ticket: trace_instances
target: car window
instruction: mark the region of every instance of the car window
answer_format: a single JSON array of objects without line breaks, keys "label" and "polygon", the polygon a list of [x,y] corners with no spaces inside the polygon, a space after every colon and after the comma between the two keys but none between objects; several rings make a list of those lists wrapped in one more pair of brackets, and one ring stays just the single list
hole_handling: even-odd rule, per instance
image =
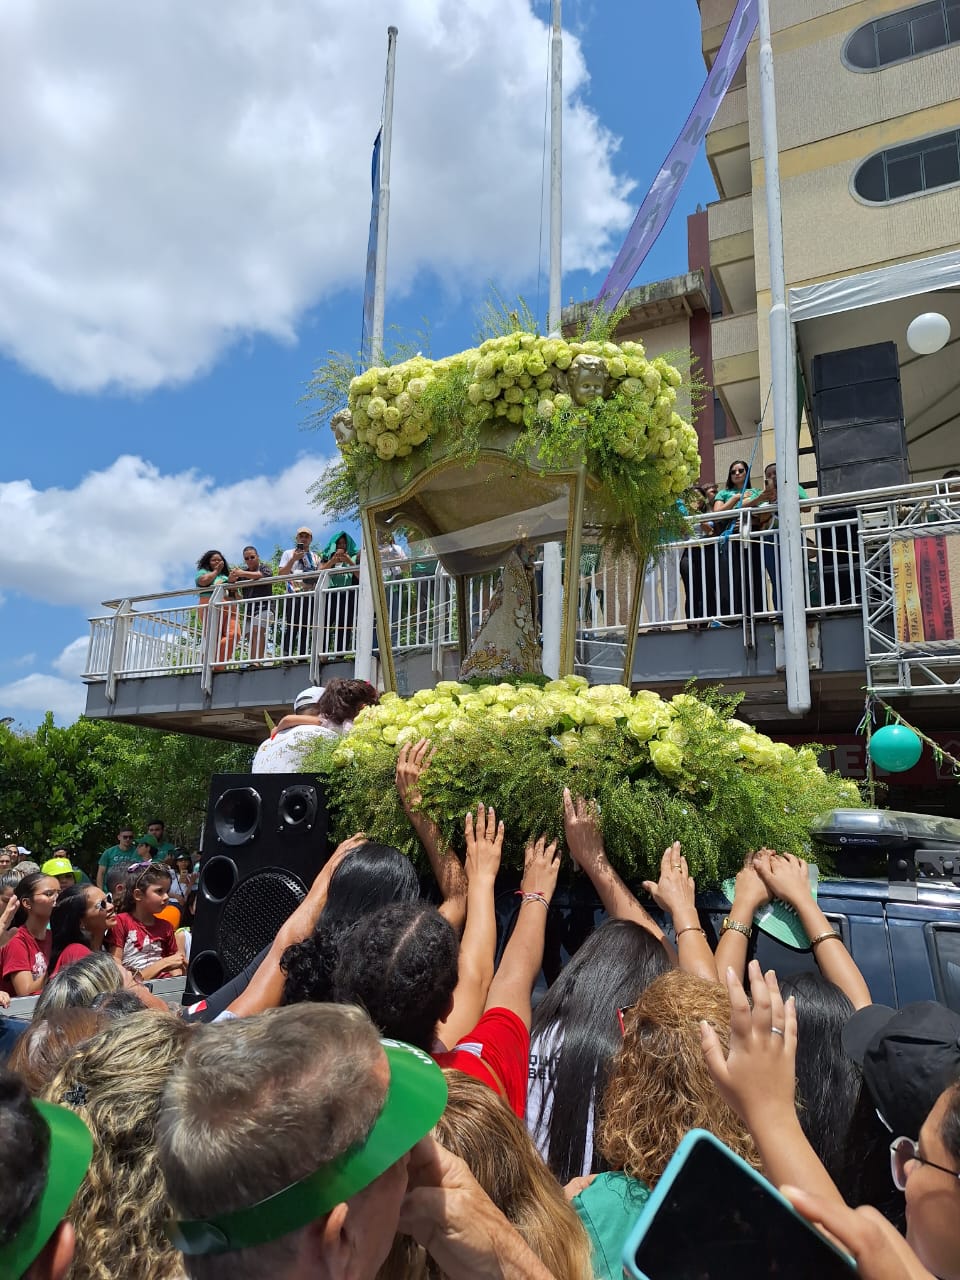
[{"label": "car window", "polygon": [[960,1012],[960,926],[928,924],[925,929],[937,999],[956,1012]]}]

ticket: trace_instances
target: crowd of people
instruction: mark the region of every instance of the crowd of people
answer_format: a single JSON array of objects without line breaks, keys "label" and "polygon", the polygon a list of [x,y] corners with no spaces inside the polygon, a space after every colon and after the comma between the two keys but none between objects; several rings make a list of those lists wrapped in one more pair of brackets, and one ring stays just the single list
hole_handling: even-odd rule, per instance
[{"label": "crowd of people", "polygon": [[[0,1274],[16,1277],[270,1278],[456,1276],[575,1280],[621,1276],[623,1244],[686,1132],[704,1128],[782,1189],[800,1214],[826,1229],[868,1278],[960,1277],[960,1016],[931,1002],[895,1010],[872,1004],[866,981],[811,893],[804,861],[766,848],[747,853],[715,951],[698,917],[693,879],[679,843],[666,848],[646,909],[607,860],[595,805],[565,792],[563,841],[545,836],[528,844],[512,927],[498,956],[495,891],[505,830],[490,806],[465,815],[463,861],[446,847],[418,804],[431,744],[423,741],[401,749],[395,784],[437,880],[430,896],[407,857],[358,834],[339,845],[269,948],[220,992],[173,1012],[150,990],[149,977],[183,969],[174,928],[165,918],[174,878],[156,849],[124,830],[102,860],[108,888],[67,882],[40,867],[18,881],[2,973],[7,991],[41,993],[0,1074],[0,1141],[5,1155],[0,1207]],[[593,886],[609,918],[579,949],[533,1008],[562,850]],[[791,908],[809,939],[818,972],[779,977],[748,960],[756,913],[774,898]],[[771,1270],[787,1264],[769,1242]]]}]

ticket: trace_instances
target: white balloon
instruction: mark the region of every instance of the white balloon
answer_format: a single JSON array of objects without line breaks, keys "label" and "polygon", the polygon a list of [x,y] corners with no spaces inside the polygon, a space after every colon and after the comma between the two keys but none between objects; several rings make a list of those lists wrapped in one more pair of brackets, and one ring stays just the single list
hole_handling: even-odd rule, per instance
[{"label": "white balloon", "polygon": [[907,342],[911,350],[917,354],[926,355],[932,354],[942,349],[949,340],[951,333],[950,323],[944,315],[934,312],[927,312],[919,315],[911,322],[907,330]]}]

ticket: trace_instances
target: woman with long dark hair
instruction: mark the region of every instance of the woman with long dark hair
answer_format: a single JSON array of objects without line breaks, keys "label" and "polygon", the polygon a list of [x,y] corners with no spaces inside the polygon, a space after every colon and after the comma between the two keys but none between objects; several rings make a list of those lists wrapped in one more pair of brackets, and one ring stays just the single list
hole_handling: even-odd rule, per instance
[{"label": "woman with long dark hair", "polygon": [[526,1121],[540,1152],[559,1181],[565,1183],[575,1177],[605,1168],[594,1143],[594,1117],[608,1080],[609,1065],[622,1043],[619,1010],[633,1005],[652,980],[672,967],[663,945],[648,930],[630,920],[608,920],[587,938],[536,1007],[531,1030],[531,1068]]},{"label": "woman with long dark hair", "polygon": [[76,886],[62,890],[50,918],[51,945],[50,976],[86,955],[103,950],[105,938],[109,930],[116,922],[116,915],[111,894],[99,889],[94,885]]},{"label": "woman with long dark hair", "polygon": [[332,876],[326,903],[311,937],[288,948],[283,954],[281,966],[286,975],[282,1003],[289,1004],[305,1001],[323,1002],[330,999],[332,990],[331,978],[339,956],[340,944],[346,932],[361,919],[382,907],[393,903],[417,901],[420,896],[419,880],[410,859],[392,847],[366,841],[351,850]]},{"label": "woman with long dark hair", "polygon": [[[758,497],[759,491],[751,487],[750,463],[742,459],[736,459],[730,464],[725,485],[717,493],[713,508],[714,513],[729,513],[724,519],[714,520],[714,531],[721,536],[718,559],[719,571],[719,602],[721,614],[743,615],[743,572],[739,534],[740,517],[735,513]],[[753,539],[750,543],[750,556],[751,598],[754,610],[762,610],[764,606],[764,581],[760,543]]]},{"label": "woman with long dark hair", "polygon": [[[234,581],[228,562],[222,552],[212,549],[204,552],[198,560],[195,581],[198,591],[204,634],[206,631],[210,599],[216,587]],[[237,606],[222,604],[220,608],[217,648],[218,663],[222,664],[232,658],[237,638]],[[234,598],[236,593],[229,591],[224,594],[228,598]]]},{"label": "woman with long dark hair", "polygon": [[791,995],[795,998],[798,1026],[798,1040],[796,1064],[800,1122],[804,1133],[833,1179],[845,1188],[848,1180],[848,1137],[862,1080],[856,1064],[844,1053],[841,1042],[842,1028],[855,1011],[850,998],[837,986],[818,973],[804,972],[782,979],[780,988],[784,1001]]}]

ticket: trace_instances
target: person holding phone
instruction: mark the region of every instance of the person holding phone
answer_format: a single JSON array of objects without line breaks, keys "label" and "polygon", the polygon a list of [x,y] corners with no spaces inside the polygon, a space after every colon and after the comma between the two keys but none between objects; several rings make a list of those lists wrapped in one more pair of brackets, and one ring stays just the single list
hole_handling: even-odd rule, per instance
[{"label": "person holding phone", "polygon": [[312,590],[316,583],[321,560],[311,549],[313,533],[309,526],[302,525],[296,530],[294,546],[282,553],[277,572],[279,576],[287,578],[284,614],[285,621],[282,648],[283,657],[298,658],[309,656],[309,640],[313,619],[314,600]]}]

